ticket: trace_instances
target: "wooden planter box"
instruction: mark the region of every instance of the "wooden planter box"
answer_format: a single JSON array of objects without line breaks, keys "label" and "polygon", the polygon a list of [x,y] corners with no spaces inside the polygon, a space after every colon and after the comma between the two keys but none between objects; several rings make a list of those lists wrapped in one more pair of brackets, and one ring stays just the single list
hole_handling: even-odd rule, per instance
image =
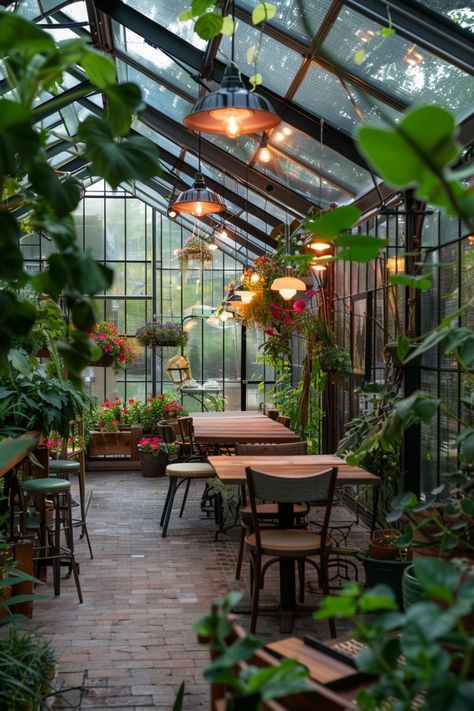
[{"label": "wooden planter box", "polygon": [[140,470],[141,466],[137,445],[143,434],[143,429],[141,425],[135,425],[130,428],[122,429],[116,432],[94,431],[90,432],[90,440],[87,449],[87,471],[115,471]]}]

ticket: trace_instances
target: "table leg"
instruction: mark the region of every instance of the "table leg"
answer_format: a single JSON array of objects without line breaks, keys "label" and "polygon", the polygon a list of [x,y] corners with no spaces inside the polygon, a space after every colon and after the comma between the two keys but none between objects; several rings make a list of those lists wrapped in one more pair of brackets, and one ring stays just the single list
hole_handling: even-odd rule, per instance
[{"label": "table leg", "polygon": [[[291,631],[296,608],[296,595],[295,560],[291,559],[281,558],[279,563],[280,583],[280,603],[281,609],[280,630],[283,634]],[[279,526],[282,528],[294,528],[293,504],[281,503],[278,505],[279,513]]]}]

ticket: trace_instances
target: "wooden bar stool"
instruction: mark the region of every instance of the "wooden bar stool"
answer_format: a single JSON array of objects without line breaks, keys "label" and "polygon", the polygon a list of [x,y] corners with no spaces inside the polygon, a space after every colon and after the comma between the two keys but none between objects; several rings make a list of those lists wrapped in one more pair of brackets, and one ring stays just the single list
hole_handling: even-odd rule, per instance
[{"label": "wooden bar stool", "polygon": [[191,480],[196,479],[206,480],[211,477],[215,477],[215,471],[211,464],[199,462],[187,462],[169,464],[166,469],[166,475],[169,481],[169,486],[160,522],[160,526],[162,526],[162,538],[166,537],[167,530],[175,496],[178,488],[184,483],[186,486],[185,494],[181,507],[179,517],[182,517],[189,487]]},{"label": "wooden bar stool", "polygon": [[[40,515],[39,544],[35,561],[52,564],[54,593],[58,597],[60,593],[60,572],[61,560],[66,560],[73,574],[80,603],[83,602],[78,566],[75,559],[70,484],[68,480],[50,477],[47,478],[32,479],[22,483],[22,490],[25,497],[34,497],[39,504]],[[52,502],[52,522],[48,522],[48,512],[47,501]],[[65,545],[61,545],[61,531],[64,535]]]},{"label": "wooden bar stool", "polygon": [[85,536],[88,546],[91,560],[94,558],[86,522],[87,506],[86,502],[85,481],[84,471],[79,461],[70,459],[60,459],[56,460],[52,459],[49,462],[49,473],[51,477],[62,477],[69,480],[70,474],[77,474],[79,481],[79,502],[80,514],[79,518],[73,518],[73,528],[80,527],[81,532],[80,539]]}]

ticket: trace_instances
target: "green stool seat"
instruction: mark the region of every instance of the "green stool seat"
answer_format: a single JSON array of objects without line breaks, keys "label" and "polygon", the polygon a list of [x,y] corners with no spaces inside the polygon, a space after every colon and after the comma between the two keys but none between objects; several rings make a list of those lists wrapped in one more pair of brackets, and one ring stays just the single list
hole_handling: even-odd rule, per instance
[{"label": "green stool seat", "polygon": [[64,473],[66,474],[78,472],[80,471],[80,462],[73,460],[61,460],[49,459],[49,471],[52,473]]},{"label": "green stool seat", "polygon": [[40,494],[44,495],[53,494],[58,494],[69,491],[71,486],[70,482],[68,480],[56,478],[39,478],[37,479],[33,479],[23,482],[22,487],[25,492],[32,494]]}]

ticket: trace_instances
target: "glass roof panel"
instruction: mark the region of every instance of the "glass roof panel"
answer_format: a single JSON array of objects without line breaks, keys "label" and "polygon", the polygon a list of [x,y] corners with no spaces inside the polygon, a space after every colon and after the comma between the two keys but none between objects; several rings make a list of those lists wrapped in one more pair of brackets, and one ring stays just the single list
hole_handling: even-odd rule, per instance
[{"label": "glass roof panel", "polygon": [[192,104],[153,80],[137,70],[129,66],[121,60],[116,60],[117,68],[117,74],[120,81],[128,81],[135,82],[141,87],[144,99],[147,103],[176,121],[182,123],[184,116],[192,109]]},{"label": "glass roof panel", "polygon": [[417,0],[417,2],[448,18],[456,24],[458,24],[462,27],[474,32],[474,10],[467,0]]},{"label": "glass roof panel", "polygon": [[159,147],[161,147],[169,152],[174,156],[178,157],[181,151],[181,147],[153,129],[138,118],[132,121],[132,128],[155,143]]},{"label": "glass roof panel", "polygon": [[[166,79],[174,85],[190,94],[196,100],[198,96],[198,85],[191,77],[188,73],[179,66],[168,56],[160,50],[154,48],[149,44],[139,35],[126,28],[112,20],[112,24],[114,39],[114,44],[116,48],[127,54],[157,75]],[[190,67],[189,72],[193,73]]]},{"label": "glass roof panel", "polygon": [[[472,101],[472,88],[471,77],[457,68],[438,58],[426,50],[415,45],[396,34],[384,40],[377,33],[382,27],[360,14],[344,6],[340,13],[324,44],[325,49],[351,72],[378,85],[383,92],[384,86],[401,98],[411,103],[434,103],[441,104],[453,110],[459,119],[463,118],[471,111]],[[359,65],[354,61],[355,53],[361,50],[366,50],[365,58]]]},{"label": "glass roof panel", "polygon": [[[336,75],[331,73],[314,63],[313,63],[294,97],[295,103],[300,104],[310,111],[351,134],[356,125],[360,124],[360,120],[343,86]],[[363,103],[360,107],[364,112],[366,119],[372,122],[379,122],[383,120],[378,107],[382,105],[370,97],[361,102],[359,92],[356,98],[358,104]],[[383,104],[382,111],[394,119],[398,117],[398,112]],[[355,91],[349,86],[351,93]]]},{"label": "glass roof panel", "polygon": [[82,0],[75,2],[71,2],[65,7],[60,10],[71,17],[74,21],[79,22],[89,22],[86,3]]},{"label": "glass roof panel", "polygon": [[[354,193],[358,193],[365,188],[372,184],[370,173],[327,146],[321,147],[321,143],[302,132],[286,124],[282,124],[271,135],[270,142],[274,144],[291,155],[300,156],[301,160],[317,172],[321,169],[324,174],[332,177],[343,186],[351,187]],[[323,144],[324,142],[324,130],[323,132]]]},{"label": "glass roof panel", "polygon": [[[241,71],[248,76],[255,74],[255,66],[247,62],[247,51],[252,47],[258,48],[261,40],[260,58],[257,65],[257,72],[262,74],[264,86],[283,96],[290,86],[301,64],[302,56],[267,35],[261,35],[260,30],[237,20],[235,36],[235,60]],[[231,55],[231,38],[227,36],[222,38],[219,50],[220,57],[227,61]]]},{"label": "glass roof panel", "polygon": [[[294,0],[279,0],[277,4],[277,13],[268,24],[273,26],[307,43],[313,38],[308,36],[304,23],[298,10],[295,6]],[[325,16],[331,5],[331,0],[306,0],[305,7],[308,23],[314,36],[319,28]],[[241,7],[251,13],[257,4],[255,0],[238,0],[237,6]]]},{"label": "glass roof panel", "polygon": [[205,49],[207,43],[198,36],[193,30],[193,24],[191,21],[185,22],[179,22],[178,17],[181,12],[188,9],[190,5],[190,0],[177,0],[156,2],[156,0],[123,0],[125,4],[129,5],[153,21],[159,23],[176,35],[189,42],[195,47],[201,49]]},{"label": "glass roof panel", "polygon": [[246,163],[258,147],[258,142],[249,135],[241,136],[236,139],[231,139],[221,135],[206,134],[202,141],[207,140],[217,145],[228,153],[234,156],[240,160]]},{"label": "glass roof panel", "polygon": [[30,20],[40,16],[41,12],[37,0],[24,0],[21,2],[16,10],[16,14]]}]

